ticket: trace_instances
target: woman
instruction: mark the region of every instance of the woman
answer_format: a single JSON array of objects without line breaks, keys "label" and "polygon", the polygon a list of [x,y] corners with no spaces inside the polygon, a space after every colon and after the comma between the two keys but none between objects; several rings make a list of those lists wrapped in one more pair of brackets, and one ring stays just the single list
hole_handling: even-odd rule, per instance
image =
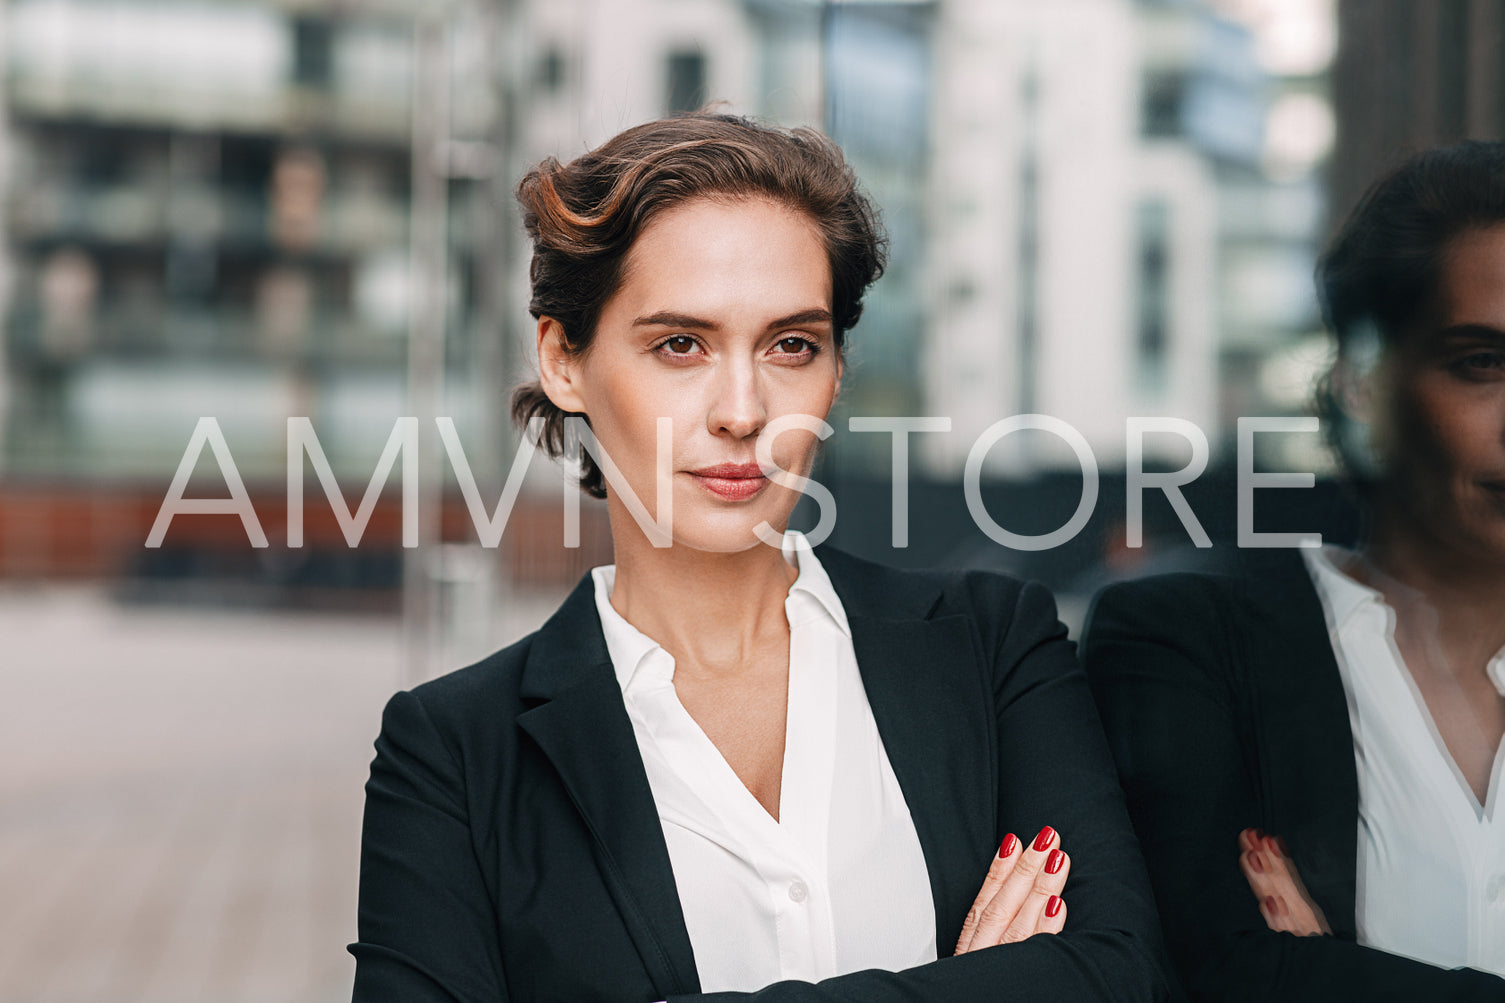
[{"label": "woman", "polygon": [[1083,653],[1154,883],[1172,957],[1192,997],[1206,999],[1503,1000],[1505,976],[1505,745],[1505,175],[1505,144],[1476,142],[1416,155],[1377,183],[1355,209],[1319,265],[1319,285],[1338,353],[1323,394],[1325,415],[1367,512],[1368,529],[1357,550],[1244,551],[1237,575],[1167,575],[1105,590],[1092,613]]},{"label": "woman", "polygon": [[556,455],[565,449],[566,416],[583,416],[597,450],[584,456],[582,487],[608,501],[616,565],[594,569],[542,630],[479,664],[395,696],[387,706],[366,791],[355,996],[357,1000],[652,1000],[744,992],[762,999],[1149,999],[1161,994],[1153,905],[1086,685],[1044,590],[992,575],[903,574],[810,545],[784,530],[798,496],[777,470],[806,474],[842,376],[841,344],[883,262],[875,217],[837,148],[810,130],[782,131],[728,116],[698,115],[635,127],[567,165],[546,160],[518,189],[534,251],[531,275],[541,380],[516,394],[514,410]]}]

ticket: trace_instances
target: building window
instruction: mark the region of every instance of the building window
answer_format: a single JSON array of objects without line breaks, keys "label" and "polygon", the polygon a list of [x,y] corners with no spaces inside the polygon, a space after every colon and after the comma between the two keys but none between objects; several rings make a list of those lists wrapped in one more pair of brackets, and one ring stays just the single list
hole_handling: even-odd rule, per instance
[{"label": "building window", "polygon": [[1164,389],[1165,384],[1170,302],[1169,276],[1170,260],[1169,236],[1170,222],[1170,207],[1161,199],[1154,198],[1143,201],[1138,207],[1136,240],[1138,249],[1137,278],[1138,299],[1136,353],[1137,370],[1140,387],[1146,392],[1157,393]]},{"label": "building window", "polygon": [[1183,109],[1186,99],[1186,78],[1178,73],[1150,73],[1144,77],[1141,105],[1141,134],[1152,139],[1179,136],[1183,131]]},{"label": "building window", "polygon": [[565,57],[558,45],[551,45],[543,53],[538,62],[536,80],[538,88],[545,93],[556,93],[563,88],[565,76]]},{"label": "building window", "polygon": [[667,61],[667,111],[671,114],[696,110],[706,102],[706,59],[700,51],[681,51],[669,54]]},{"label": "building window", "polygon": [[329,21],[307,17],[297,17],[292,21],[293,44],[293,83],[309,87],[320,88],[328,87],[332,79],[332,69],[333,27]]}]

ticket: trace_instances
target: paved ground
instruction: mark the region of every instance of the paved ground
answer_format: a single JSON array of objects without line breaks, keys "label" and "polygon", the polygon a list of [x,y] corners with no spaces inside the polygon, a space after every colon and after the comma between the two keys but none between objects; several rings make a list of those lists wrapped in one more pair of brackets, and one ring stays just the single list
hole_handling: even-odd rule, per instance
[{"label": "paved ground", "polygon": [[[373,616],[207,611],[117,606],[95,590],[0,591],[0,1002],[13,1003],[315,1003],[348,999],[354,965],[343,946],[352,939],[362,791],[382,704],[400,682],[400,630],[393,620]],[[500,612],[495,635],[503,642],[535,626],[558,597],[536,597]]]}]

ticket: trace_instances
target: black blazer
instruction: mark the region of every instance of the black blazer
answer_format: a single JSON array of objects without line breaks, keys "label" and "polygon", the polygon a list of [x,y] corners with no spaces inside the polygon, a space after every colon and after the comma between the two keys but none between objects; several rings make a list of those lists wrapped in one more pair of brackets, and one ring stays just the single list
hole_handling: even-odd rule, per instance
[{"label": "black blazer", "polygon": [[[701,990],[657,811],[605,644],[588,575],[542,630],[474,666],[395,695],[387,705],[366,790],[354,999],[358,1001],[639,1000],[685,999]],[[863,971],[819,983],[780,983],[753,994],[725,993],[703,998],[778,1000],[1157,999],[1166,991],[1154,905],[1084,678],[1045,589],[992,574],[899,573],[823,548],[818,552],[849,618],[857,659],[881,738],[911,812],[929,872],[941,961],[898,973]],[[1072,859],[1065,933],[947,958],[1004,831],[1029,839],[1045,824],[1056,826]]]},{"label": "black blazer", "polygon": [[[1346,699],[1319,598],[1297,550],[1242,552],[1230,574],[1172,574],[1111,586],[1098,595],[1083,643],[1083,657],[1151,875],[1172,960],[1192,998],[1226,1000],[1505,1000],[1505,980],[1469,969],[1445,970],[1355,944],[1358,802],[1357,774]],[[1238,865],[1237,834],[1249,826],[1284,837],[1306,888],[1327,917],[1334,936],[1303,938],[1269,931]]]}]

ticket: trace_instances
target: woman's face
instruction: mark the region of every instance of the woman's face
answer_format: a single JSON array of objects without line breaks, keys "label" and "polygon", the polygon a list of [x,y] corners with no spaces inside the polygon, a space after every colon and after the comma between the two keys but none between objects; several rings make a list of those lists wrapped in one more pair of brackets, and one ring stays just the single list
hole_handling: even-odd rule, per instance
[{"label": "woman's face", "polygon": [[[740,551],[758,542],[754,527],[764,521],[782,532],[799,494],[769,481],[755,459],[757,440],[771,421],[792,413],[825,419],[837,393],[842,365],[833,335],[831,271],[820,235],[809,217],[764,199],[696,200],[664,212],[644,229],[628,252],[621,287],[604,307],[589,351],[573,358],[559,348],[559,327],[546,317],[539,325],[540,368],[546,390],[557,405],[588,415],[595,436],[650,514],[655,512],[657,421],[671,418],[674,544],[718,552]],[[779,468],[807,475],[818,441],[812,433],[793,429],[775,437],[771,453]],[[607,484],[618,534],[632,524],[614,486]]]},{"label": "woman's face", "polygon": [[1505,224],[1465,233],[1451,243],[1434,301],[1388,353],[1381,370],[1386,406],[1376,442],[1386,471],[1382,500],[1399,508],[1395,514],[1455,556],[1505,566]]}]

